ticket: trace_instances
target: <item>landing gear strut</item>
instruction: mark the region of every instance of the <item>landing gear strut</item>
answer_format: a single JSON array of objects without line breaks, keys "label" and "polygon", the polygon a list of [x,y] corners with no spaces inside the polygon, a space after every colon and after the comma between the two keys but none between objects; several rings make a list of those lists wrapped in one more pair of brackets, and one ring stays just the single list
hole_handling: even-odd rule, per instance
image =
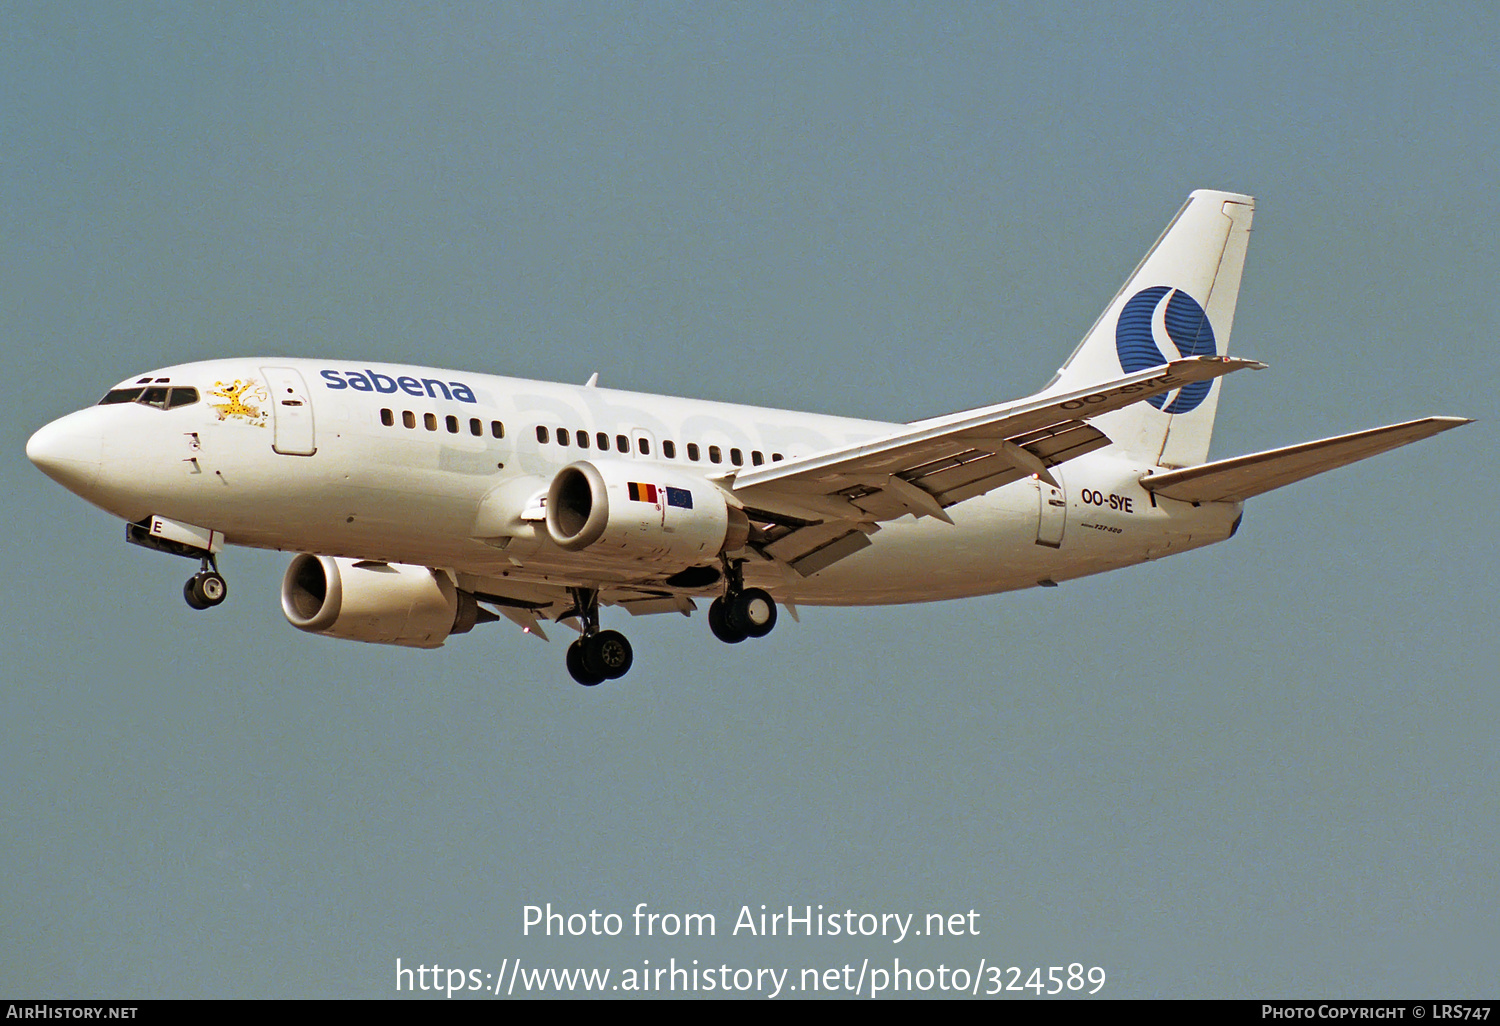
[{"label": "landing gear strut", "polygon": [[572,590],[575,604],[571,614],[579,617],[583,626],[583,635],[569,646],[566,655],[566,665],[571,676],[581,685],[594,686],[608,679],[617,679],[627,673],[633,662],[633,652],[627,639],[619,631],[599,631],[598,593],[596,589],[576,588]]},{"label": "landing gear strut", "polygon": [[724,596],[714,600],[709,609],[708,620],[711,631],[721,641],[732,644],[741,642],[747,638],[758,638],[769,634],[776,624],[777,610],[773,598],[761,588],[743,588],[743,561],[726,562],[726,590]]},{"label": "landing gear strut", "polygon": [[227,596],[227,581],[218,571],[215,557],[210,553],[202,557],[199,571],[184,584],[184,599],[190,607],[197,610],[207,609],[221,604]]}]

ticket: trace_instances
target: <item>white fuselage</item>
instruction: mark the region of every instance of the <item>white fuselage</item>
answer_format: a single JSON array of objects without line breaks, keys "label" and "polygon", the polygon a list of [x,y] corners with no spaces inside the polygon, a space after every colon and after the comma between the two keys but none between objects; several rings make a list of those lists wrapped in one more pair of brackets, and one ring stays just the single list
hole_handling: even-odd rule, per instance
[{"label": "white fuselage", "polygon": [[[157,515],[219,531],[230,544],[452,569],[462,582],[492,581],[594,587],[639,580],[641,567],[556,547],[532,512],[559,469],[577,461],[628,461],[648,483],[656,473],[717,480],[732,491],[730,472],[886,436],[900,426],[886,423],[418,367],[316,360],[268,358],[203,362],[164,369],[138,379],[198,390],[199,400],[167,409],[126,402],[83,409],[44,428],[31,442],[47,472],[92,503],[131,522]],[[951,506],[952,523],[908,517],[882,524],[875,544],[807,578],[767,561],[747,561],[746,580],[787,602],[840,605],[902,603],[994,593],[1093,574],[1222,540],[1232,533],[1241,507],[1231,503],[1189,504],[1151,495],[1137,482],[1151,467],[1108,446],[1055,470],[1061,493],[1032,478]],[[235,392],[237,384],[251,381],[259,391]]]}]

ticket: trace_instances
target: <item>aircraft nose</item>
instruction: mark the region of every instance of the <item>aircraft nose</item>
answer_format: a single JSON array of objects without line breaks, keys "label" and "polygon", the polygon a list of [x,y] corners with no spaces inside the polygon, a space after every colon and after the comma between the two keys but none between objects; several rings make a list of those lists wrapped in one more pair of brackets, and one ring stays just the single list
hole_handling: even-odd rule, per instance
[{"label": "aircraft nose", "polygon": [[74,414],[50,423],[33,434],[28,441],[26,451],[28,459],[44,473],[73,492],[82,494],[90,488],[99,474],[102,456],[102,437],[92,426],[81,423],[78,415]]}]

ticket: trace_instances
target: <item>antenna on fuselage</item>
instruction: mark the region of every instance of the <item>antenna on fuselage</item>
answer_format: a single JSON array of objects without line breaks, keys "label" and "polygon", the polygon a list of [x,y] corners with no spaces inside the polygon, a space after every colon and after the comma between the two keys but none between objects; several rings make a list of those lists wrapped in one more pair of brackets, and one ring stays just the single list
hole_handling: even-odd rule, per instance
[{"label": "antenna on fuselage", "polygon": [[597,387],[599,373],[597,372],[592,373],[586,382],[584,387]]}]

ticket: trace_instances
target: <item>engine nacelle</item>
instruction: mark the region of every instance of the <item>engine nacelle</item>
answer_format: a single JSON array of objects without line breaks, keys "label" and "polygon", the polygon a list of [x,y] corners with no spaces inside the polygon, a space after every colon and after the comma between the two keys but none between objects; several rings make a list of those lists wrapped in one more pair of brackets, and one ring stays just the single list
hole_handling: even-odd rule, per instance
[{"label": "engine nacelle", "polygon": [[472,594],[459,590],[447,574],[424,567],[350,560],[343,558],[302,554],[293,559],[284,577],[280,596],[284,613],[290,624],[304,631],[349,640],[427,648],[440,647],[450,634],[467,632],[485,616]]},{"label": "engine nacelle", "polygon": [[656,464],[578,461],[558,471],[551,484],[546,503],[546,530],[553,543],[569,551],[585,550],[679,567],[707,562],[742,547],[748,538],[749,522],[743,511],[728,504],[723,493],[710,482]]}]

